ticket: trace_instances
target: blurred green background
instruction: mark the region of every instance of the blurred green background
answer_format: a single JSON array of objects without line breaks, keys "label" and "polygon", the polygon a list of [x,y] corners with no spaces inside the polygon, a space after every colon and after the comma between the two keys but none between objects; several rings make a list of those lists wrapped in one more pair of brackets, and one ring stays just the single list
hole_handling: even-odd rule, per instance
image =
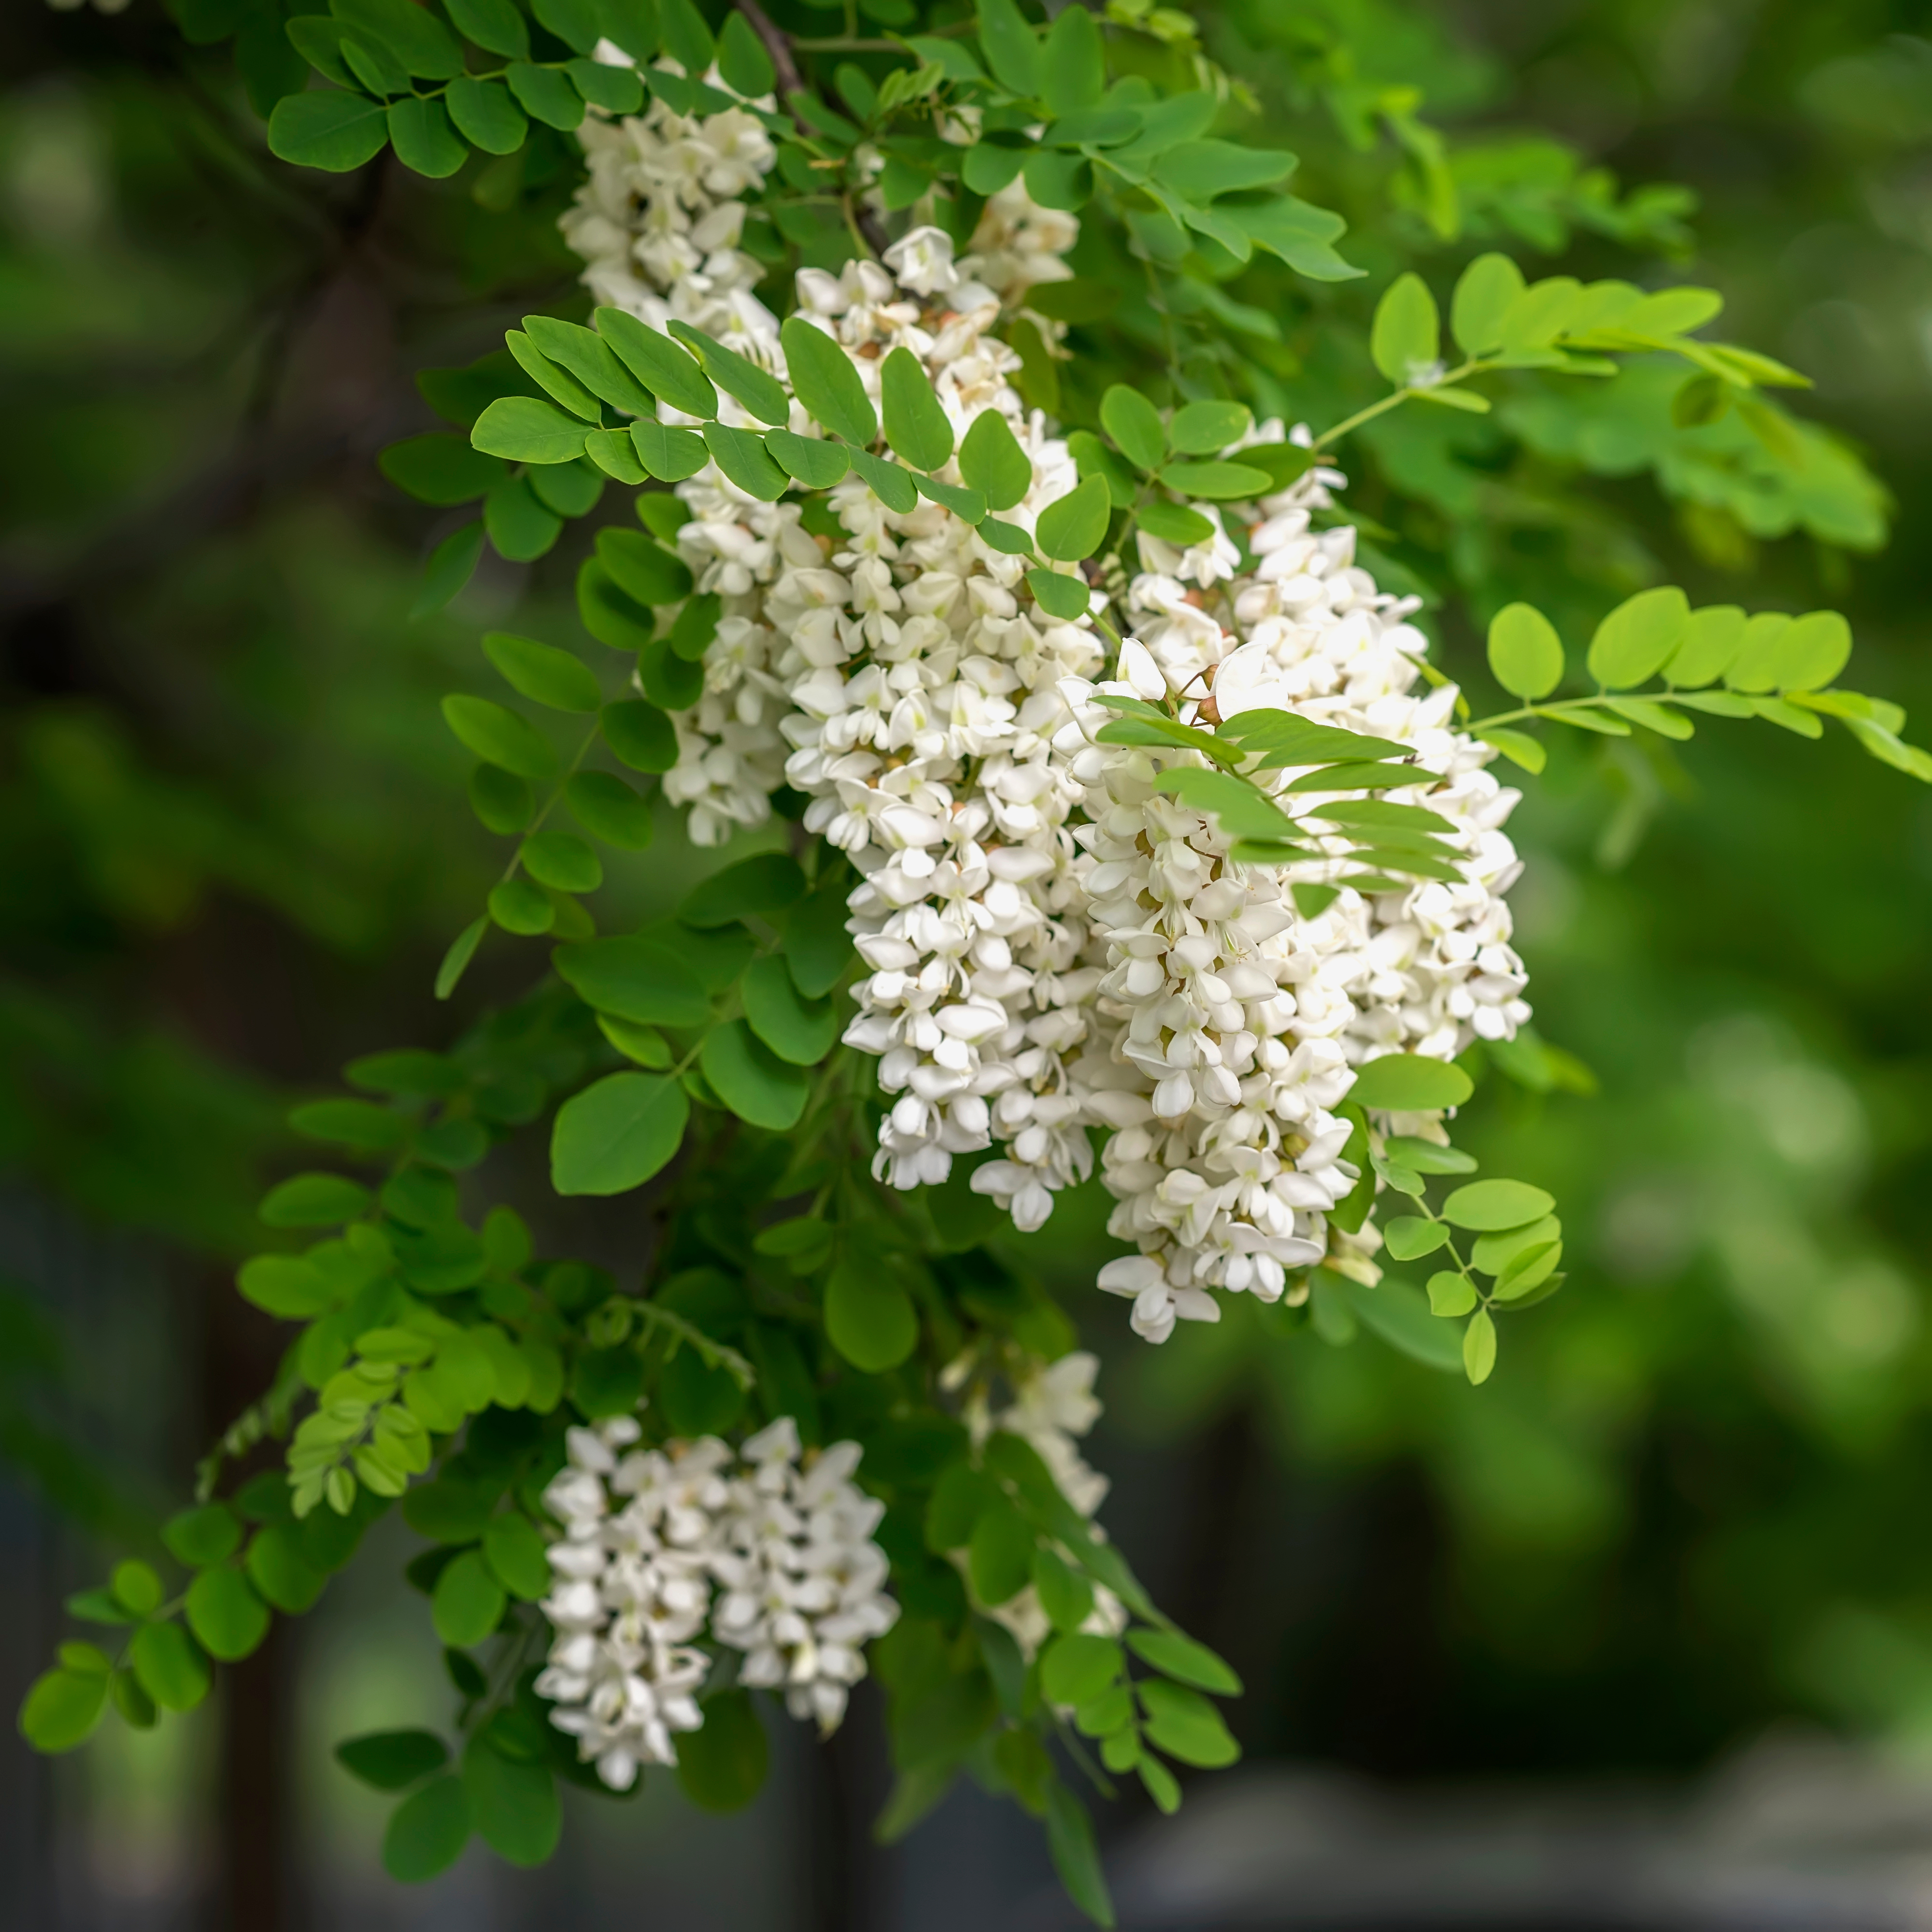
[{"label": "blurred green background", "polygon": [[[262,1184],[290,1160],[280,1115],[353,1052],[448,1037],[533,969],[525,955],[487,952],[454,1016],[428,997],[435,962],[493,870],[434,698],[478,677],[475,638],[493,620],[568,635],[572,553],[485,571],[450,612],[411,620],[420,560],[449,528],[381,481],[375,452],[429,422],[413,373],[484,353],[525,310],[568,298],[562,154],[534,154],[520,183],[302,176],[268,160],[220,49],[187,50],[152,0],[110,20],[20,4],[0,21],[0,1656],[14,1698],[57,1632],[57,1603],[103,1548],[136,1543],[274,1365],[276,1336],[227,1286]],[[1474,1151],[1559,1195],[1573,1259],[1563,1294],[1506,1324],[1498,1373],[1479,1394],[1388,1352],[1234,1318],[1148,1351],[1087,1288],[1102,1206],[1072,1202],[1030,1246],[1106,1358],[1108,1520],[1172,1612],[1234,1660],[1252,1694],[1232,1715],[1250,1753],[1404,1780],[1693,1776],[1778,1726],[1812,1725],[1906,1754],[1932,1739],[1932,1349],[1920,1227],[1932,1185],[1932,800],[1835,734],[1817,746],[1712,723],[1678,754],[1564,742],[1513,821],[1529,869],[1514,896],[1540,1032],[1590,1069],[1599,1091],[1536,1090],[1492,1069],[1462,1129]],[[1470,254],[1504,246],[1532,272],[1696,280],[1725,293],[1725,332],[1815,375],[1794,409],[1860,451],[1885,486],[1751,514],[1670,470],[1666,386],[1646,432],[1520,409],[1495,446],[1445,411],[1347,453],[1379,551],[1436,600],[1425,620],[1451,672],[1478,676],[1480,620],[1523,587],[1576,627],[1646,581],[1682,582],[1694,601],[1846,610],[1858,640],[1854,681],[1932,719],[1922,560],[1932,553],[1932,56],[1920,10],[1855,0],[1222,2],[1204,15],[1208,40],[1304,157],[1299,192],[1344,209],[1367,281],[1290,326],[1271,362],[1284,402],[1324,424],[1353,406],[1327,315],[1354,317],[1402,266],[1446,290]],[[358,1589],[374,1635],[337,1607],[248,1665],[206,1720],[50,1769],[7,1753],[10,1924],[602,1924],[602,1856],[676,1905],[668,1925],[952,1925],[931,1874],[972,1844],[1022,1892],[1042,1868],[1024,1835],[941,1816],[890,1867],[862,1849],[877,1755],[862,1736],[782,1774],[747,1825],[699,1830],[654,1797],[627,1838],[601,1812],[552,1892],[466,1865],[428,1902],[394,1900],[370,1876],[374,1819],[323,1763],[328,1739],[383,1715],[438,1714],[414,1613],[380,1551]],[[682,884],[668,840],[614,894],[662,900]]]}]

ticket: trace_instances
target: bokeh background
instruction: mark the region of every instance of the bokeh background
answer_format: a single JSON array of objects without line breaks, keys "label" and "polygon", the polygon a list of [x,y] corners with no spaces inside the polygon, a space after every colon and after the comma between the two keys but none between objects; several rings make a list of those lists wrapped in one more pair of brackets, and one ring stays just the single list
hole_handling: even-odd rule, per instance
[{"label": "bokeh background", "polygon": [[[1146,1350],[1087,1286],[1104,1211],[1075,1200],[1029,1246],[1107,1360],[1095,1459],[1117,1478],[1106,1519],[1163,1604],[1241,1670],[1243,1770],[1199,1778],[1171,1825],[1126,1802],[1102,1819],[1126,1924],[1144,1926],[1932,1926],[1932,1338],[1923,1229],[1932,1197],[1932,800],[1850,744],[1711,728],[1678,754],[1564,744],[1514,820],[1530,868],[1514,897],[1541,1033],[1573,1058],[1489,1076],[1467,1118],[1474,1148],[1560,1196],[1572,1257],[1563,1293],[1506,1326],[1499,1372],[1479,1394],[1385,1349],[1230,1319]],[[482,354],[526,310],[566,298],[572,266],[547,224],[560,182],[302,176],[268,160],[220,50],[188,50],[153,0],[111,19],[18,2],[0,22],[0,1697],[15,1702],[60,1632],[60,1598],[176,1505],[197,1456],[273,1370],[278,1336],[228,1286],[262,1184],[292,1159],[281,1115],[353,1053],[451,1035],[429,982],[491,869],[435,706],[491,621],[566,626],[573,555],[486,570],[450,612],[411,619],[421,559],[448,527],[382,482],[375,452],[429,422],[413,373]],[[1777,536],[1660,489],[1639,451],[1546,446],[1494,473],[1392,439],[1376,446],[1361,494],[1388,556],[1442,597],[1426,619],[1452,670],[1476,674],[1471,550],[1487,544],[1583,620],[1648,580],[1684,582],[1694,599],[1849,612],[1858,682],[1932,718],[1924,560],[1932,551],[1932,50],[1921,10],[1870,0],[1213,0],[1205,34],[1304,158],[1302,192],[1349,211],[1371,292],[1408,264],[1446,286],[1470,253],[1504,244],[1532,270],[1707,281],[1727,298],[1726,332],[1816,376],[1795,409],[1861,452],[1891,498]],[[745,1817],[702,1817],[662,1780],[634,1804],[578,1804],[555,1867],[512,1874],[479,1852],[422,1893],[391,1887],[376,1863],[382,1806],[330,1764],[339,1736],[446,1716],[440,1671],[397,1524],[307,1620],[281,1632],[196,1717],[51,1763],[0,1749],[0,1922],[30,1928],[426,1928],[888,1932],[1065,1924],[1034,1826],[966,1789],[890,1853],[866,1838],[887,1774],[868,1710],[823,1754],[786,1730],[770,1788]],[[1339,415],[1316,340],[1274,359],[1286,398],[1321,422]],[[1394,134],[1405,87],[1449,140],[1445,163]],[[620,893],[667,901],[686,880],[664,844]],[[1588,170],[1604,166],[1642,194],[1605,219]],[[526,964],[484,958],[475,999],[514,992]]]}]

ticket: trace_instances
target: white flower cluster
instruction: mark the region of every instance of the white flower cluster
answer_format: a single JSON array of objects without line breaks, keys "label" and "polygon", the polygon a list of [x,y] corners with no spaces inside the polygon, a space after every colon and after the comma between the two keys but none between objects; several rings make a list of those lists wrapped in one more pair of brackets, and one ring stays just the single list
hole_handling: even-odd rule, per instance
[{"label": "white flower cluster", "polygon": [[[1027,1230],[1047,1218],[1054,1192],[1090,1172],[1090,1129],[1108,1130],[1102,1174],[1119,1204],[1109,1226],[1140,1251],[1105,1268],[1100,1285],[1133,1299],[1136,1330],[1161,1341],[1179,1319],[1216,1319],[1214,1288],[1280,1297],[1291,1274],[1325,1257],[1371,1277],[1376,1236],[1331,1233],[1326,1214],[1356,1182],[1340,1106],[1363,1060],[1392,1051],[1451,1057],[1473,1039],[1507,1037],[1528,1017],[1504,894],[1519,868],[1502,824],[1517,799],[1485,770],[1492,751],[1453,728],[1454,688],[1414,692],[1427,642],[1354,560],[1352,530],[1314,527],[1340,476],[1322,467],[1239,511],[1201,505],[1213,534],[1186,548],[1145,539],[1125,612],[1136,630],[1111,668],[1093,628],[1048,618],[1024,587],[1024,566],[934,502],[892,512],[854,474],[828,494],[838,536],[808,531],[797,504],[755,502],[710,467],[677,489],[691,515],[678,540],[700,587],[723,600],[700,705],[676,718],[681,759],[664,782],[699,843],[763,821],[780,779],[810,798],[804,824],[849,854],[863,878],[850,902],[863,978],[847,1042],[876,1056],[890,1106],[875,1170],[900,1188],[944,1180],[955,1155],[1000,1150],[973,1178]],[[1318,913],[1304,914],[1291,890],[1357,874],[1332,826],[1312,860],[1287,867],[1232,862],[1217,823],[1154,788],[1160,772],[1198,754],[1097,743],[1108,692],[1174,703],[1184,718],[1211,725],[1263,706],[1402,744],[1415,782],[1380,795],[1445,818],[1461,880],[1339,892]],[[1018,357],[990,333],[1015,299],[1060,272],[1078,224],[1032,206],[1019,189],[994,198],[964,262],[940,230],[915,228],[877,262],[800,273],[797,313],[844,346],[875,398],[884,356],[904,346],[925,366],[958,439],[988,410],[1004,418],[1034,466],[1030,491],[1001,517],[1026,529],[1077,480],[1070,453],[1011,386]],[[760,357],[783,375],[766,322]],[[1232,448],[1284,437],[1275,422]],[[1378,1126],[1439,1134],[1420,1118]]]},{"label": "white flower cluster", "polygon": [[[775,164],[776,148],[764,124],[751,112],[736,108],[707,116],[680,116],[653,96],[640,115],[615,121],[593,110],[578,130],[588,170],[560,226],[567,242],[587,263],[581,279],[599,303],[618,307],[661,329],[673,318],[704,329],[736,348],[776,337],[777,322],[753,292],[763,267],[740,247],[747,210],[742,197],[760,184]],[[598,58],[628,63],[616,48],[603,43]],[[716,88],[724,85],[715,72],[706,78]],[[674,61],[659,65],[681,74]]]},{"label": "white flower cluster", "polygon": [[568,1432],[568,1464],[545,1491],[545,1505],[564,1530],[549,1552],[555,1582],[543,1608],[556,1635],[536,1688],[607,1786],[628,1790],[641,1764],[676,1762],[675,1734],[701,1727],[698,1694],[711,1668],[703,1636],[744,1653],[739,1683],[784,1690],[790,1712],[830,1731],[842,1718],[850,1686],[866,1675],[863,1645],[892,1627],[898,1606],[885,1592],[887,1560],[871,1538],[884,1510],[851,1482],[861,1452],[849,1442],[803,1460],[795,1424],[784,1417],[734,1450],[712,1437],[640,1451],[637,1420],[622,1416]]},{"label": "white flower cluster", "polygon": [[[1154,788],[1162,770],[1205,762],[1196,754],[1096,743],[1113,713],[1089,698],[1060,743],[1085,787],[1081,842],[1096,862],[1083,879],[1108,966],[1095,1004],[1115,1025],[1096,1082],[1110,1077],[1144,1100],[1145,1114],[1106,1143],[1102,1178],[1120,1203],[1109,1226],[1142,1250],[1103,1269],[1101,1286],[1133,1298],[1136,1331],[1158,1341],[1180,1319],[1216,1319],[1210,1286],[1278,1298],[1288,1271],[1322,1259],[1330,1245],[1324,1215],[1354,1184],[1355,1169],[1340,1160],[1349,1130],[1336,1113],[1363,1060],[1392,1051],[1450,1058],[1475,1037],[1506,1037],[1528,1018],[1504,894],[1520,868],[1502,824],[1518,799],[1485,769],[1493,751],[1453,728],[1454,686],[1412,694],[1427,642],[1354,560],[1354,532],[1311,527],[1335,474],[1317,470],[1260,506],[1247,538],[1252,566],[1230,578],[1221,544],[1204,544],[1133,582],[1129,609],[1138,631],[1124,650],[1117,692],[1179,701],[1181,716],[1214,723],[1264,707],[1400,743],[1418,777],[1377,795],[1436,813],[1463,878],[1364,893],[1346,886],[1316,914],[1297,909],[1292,886],[1331,883],[1362,868],[1334,857],[1283,866],[1231,864],[1219,824]],[[1299,792],[1282,799],[1298,814],[1336,796]],[[1440,1133],[1432,1120],[1396,1118],[1391,1127]]]}]

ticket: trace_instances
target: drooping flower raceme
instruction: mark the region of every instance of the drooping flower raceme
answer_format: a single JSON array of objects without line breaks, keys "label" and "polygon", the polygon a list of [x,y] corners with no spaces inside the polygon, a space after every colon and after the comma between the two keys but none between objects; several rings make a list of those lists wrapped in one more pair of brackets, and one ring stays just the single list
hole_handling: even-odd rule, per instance
[{"label": "drooping flower raceme", "polygon": [[792,1714],[830,1730],[843,1715],[850,1688],[866,1674],[862,1645],[892,1628],[898,1606],[885,1592],[887,1559],[871,1538],[883,1510],[850,1481],[860,1451],[848,1442],[805,1458],[794,1423],[784,1418],[734,1450],[715,1438],[638,1450],[639,1424],[621,1416],[568,1432],[567,1466],[548,1486],[544,1503],[563,1531],[549,1552],[554,1587],[542,1606],[556,1635],[536,1688],[606,1785],[627,1790],[642,1765],[676,1763],[676,1736],[702,1726],[698,1695],[712,1666],[704,1639],[744,1653],[739,1682],[784,1690]]},{"label": "drooping flower raceme", "polygon": [[[1047,1218],[1055,1192],[1089,1174],[1096,1129],[1115,1233],[1138,1251],[1106,1267],[1100,1285],[1132,1299],[1136,1331],[1163,1340],[1178,1320],[1216,1318],[1216,1289],[1276,1298],[1318,1260],[1373,1280],[1374,1230],[1342,1236],[1327,1217],[1359,1179],[1341,1108],[1362,1063],[1387,1052],[1452,1057],[1474,1038],[1507,1038],[1528,1016],[1504,898],[1518,864],[1502,825],[1516,798],[1486,769],[1492,751],[1454,728],[1454,688],[1418,688],[1428,642],[1354,560],[1352,530],[1322,526],[1340,475],[1315,464],[1287,488],[1245,506],[1195,504],[1210,534],[1183,547],[1144,536],[1121,614],[1132,632],[1115,657],[1090,622],[1051,619],[1025,589],[1023,565],[936,502],[892,512],[854,473],[828,493],[832,524],[807,529],[799,504],[757,502],[710,466],[676,488],[690,515],[677,540],[700,590],[722,600],[702,700],[676,720],[681,758],[664,784],[700,843],[763,820],[780,782],[808,796],[805,826],[848,854],[861,874],[850,925],[864,967],[846,1042],[876,1057],[890,1106],[877,1170],[900,1188],[944,1180],[956,1156],[998,1150],[973,1176],[1026,1229]],[[842,346],[874,399],[885,355],[904,347],[925,368],[958,442],[984,411],[998,411],[1031,464],[1030,487],[1001,517],[1026,530],[1078,481],[1071,454],[1012,386],[1019,358],[996,333],[1030,287],[1055,278],[1078,224],[1027,203],[1022,188],[994,197],[961,263],[941,230],[915,227],[876,262],[799,274],[796,314]],[[1310,856],[1288,865],[1235,862],[1219,821],[1156,788],[1160,775],[1199,754],[1100,742],[1110,693],[1154,700],[1210,728],[1264,707],[1398,742],[1415,778],[1378,794],[1447,819],[1460,879],[1368,882],[1332,823],[1309,827]],[[734,345],[786,377],[769,312],[740,308]],[[658,226],[653,188],[632,176],[632,227]],[[1377,1130],[1441,1133],[1433,1118],[1378,1120]],[[1256,428],[1228,452],[1285,438],[1278,422]],[[1297,903],[1295,886],[1336,886],[1326,904]],[[1319,793],[1281,794],[1296,814],[1326,802]],[[796,404],[791,428],[818,433]]]}]

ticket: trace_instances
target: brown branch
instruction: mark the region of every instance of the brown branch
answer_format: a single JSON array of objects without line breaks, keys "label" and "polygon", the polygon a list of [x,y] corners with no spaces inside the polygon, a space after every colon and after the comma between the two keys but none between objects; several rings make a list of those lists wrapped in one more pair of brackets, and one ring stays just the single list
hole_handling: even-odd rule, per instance
[{"label": "brown branch", "polygon": [[[780,94],[797,127],[808,136],[813,130],[798,109],[793,97],[806,92],[806,80],[796,62],[791,38],[770,18],[758,0],[734,0],[734,4],[756,33],[773,63]],[[890,242],[873,212],[847,198],[847,207],[856,237],[870,248],[876,257],[882,258]]]},{"label": "brown branch", "polygon": [[[804,91],[805,82],[794,58],[789,36],[776,25],[757,0],[735,0],[735,4],[760,40],[772,62],[778,81],[781,98],[788,100],[792,94]],[[794,110],[794,118],[799,118]]]}]

